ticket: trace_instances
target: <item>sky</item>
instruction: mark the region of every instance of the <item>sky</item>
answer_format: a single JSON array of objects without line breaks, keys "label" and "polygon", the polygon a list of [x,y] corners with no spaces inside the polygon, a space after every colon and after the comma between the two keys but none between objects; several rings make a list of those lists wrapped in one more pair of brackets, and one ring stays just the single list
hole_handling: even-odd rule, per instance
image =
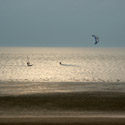
[{"label": "sky", "polygon": [[70,47],[85,46],[90,47],[94,46],[94,40],[92,37],[92,33],[100,37],[100,43],[96,46],[109,47],[125,47],[125,0],[0,0],[0,46],[72,46]]}]

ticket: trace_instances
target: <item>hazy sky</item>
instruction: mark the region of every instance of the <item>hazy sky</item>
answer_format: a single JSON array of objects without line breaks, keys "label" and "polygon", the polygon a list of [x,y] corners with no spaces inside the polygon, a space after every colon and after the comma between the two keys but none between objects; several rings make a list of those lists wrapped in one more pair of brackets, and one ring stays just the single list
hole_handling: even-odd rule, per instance
[{"label": "hazy sky", "polygon": [[105,46],[109,47],[114,46],[125,46],[125,0],[0,0],[0,46],[93,46],[93,40],[91,36],[93,34],[99,35],[101,42],[98,46]]}]

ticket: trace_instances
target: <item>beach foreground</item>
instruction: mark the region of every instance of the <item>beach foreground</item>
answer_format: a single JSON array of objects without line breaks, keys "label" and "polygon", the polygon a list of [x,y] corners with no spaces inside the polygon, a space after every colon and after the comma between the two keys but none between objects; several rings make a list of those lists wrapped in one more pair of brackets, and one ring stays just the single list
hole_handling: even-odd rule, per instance
[{"label": "beach foreground", "polygon": [[67,125],[65,124],[69,125],[71,124],[72,125],[82,125],[80,124],[89,125],[101,125],[99,124],[104,125],[124,125],[125,123],[125,116],[111,116],[107,115],[93,116],[87,116],[83,115],[85,116],[70,116],[72,117],[66,116],[47,116],[43,117],[45,116],[37,117],[10,117],[6,118],[2,117],[0,119],[0,124],[9,125],[38,125],[42,124],[49,125],[56,125],[54,124]]},{"label": "beach foreground", "polygon": [[48,111],[56,112],[57,111],[83,111],[81,112],[88,111],[108,111],[113,112],[111,111],[118,112],[125,112],[125,93],[123,92],[107,92],[109,91],[96,92],[92,91],[94,92],[70,92],[62,93],[64,92],[54,93],[45,93],[25,95],[21,95],[1,96],[0,99],[0,115],[12,114],[10,113],[13,112],[13,114],[19,115],[24,114],[29,115],[27,114],[34,115],[42,115],[44,112],[44,116]]},{"label": "beach foreground", "polygon": [[82,124],[87,125],[118,125],[124,125],[125,123],[125,96],[124,92],[110,92],[106,91],[101,92],[97,91],[99,92],[80,92],[58,93],[53,93],[33,94],[29,95],[7,96],[1,96],[0,99],[0,124],[9,125],[38,125],[42,124],[49,125],[57,124],[64,125],[68,124],[69,125],[78,125]]}]

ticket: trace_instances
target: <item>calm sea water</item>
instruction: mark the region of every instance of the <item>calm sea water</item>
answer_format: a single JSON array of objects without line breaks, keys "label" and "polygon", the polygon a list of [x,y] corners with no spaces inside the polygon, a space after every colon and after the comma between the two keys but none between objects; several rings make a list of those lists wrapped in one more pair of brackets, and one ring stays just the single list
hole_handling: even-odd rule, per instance
[{"label": "calm sea water", "polygon": [[[125,82],[125,48],[13,48],[9,47],[11,48],[0,48],[0,80],[3,81],[24,81],[43,82],[96,82]],[[29,60],[32,65],[33,63],[33,67],[27,67],[26,62]],[[60,65],[59,62],[62,62],[63,65]],[[27,58],[28,55],[28,60]]]},{"label": "calm sea water", "polygon": [[[15,112],[17,115],[17,111],[22,112],[26,114],[33,114],[37,112],[52,109],[68,110],[72,110],[71,107],[75,110],[77,109],[82,110],[86,110],[87,105],[89,109],[100,110],[111,109],[115,108],[119,110],[119,106],[124,111],[124,106],[122,108],[122,104],[124,105],[125,99],[125,94],[119,96],[119,92],[124,93],[125,91],[125,48],[58,48],[26,48],[10,47],[6,48],[4,47],[0,47],[0,115],[8,113]],[[27,61],[31,61],[29,62],[34,65],[27,67]],[[103,92],[100,98],[98,92]],[[86,101],[86,103],[82,102],[81,99]],[[105,105],[102,108],[102,102]],[[119,101],[122,101],[121,104],[119,105]],[[63,63],[60,66],[59,62]],[[90,94],[85,93],[89,92]],[[110,101],[105,100],[112,100]]]}]

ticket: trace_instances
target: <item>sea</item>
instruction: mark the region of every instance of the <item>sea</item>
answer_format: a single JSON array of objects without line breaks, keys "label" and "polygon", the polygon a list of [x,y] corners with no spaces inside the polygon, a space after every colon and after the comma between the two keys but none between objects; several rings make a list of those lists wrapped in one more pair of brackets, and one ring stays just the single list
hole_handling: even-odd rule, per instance
[{"label": "sea", "polygon": [[[71,47],[0,47],[0,116],[30,116],[51,115],[55,114],[66,115],[68,112],[71,115],[79,114],[87,112],[118,112],[125,113],[125,48],[103,48]],[[27,66],[27,62],[31,62],[29,63],[33,66]]]}]

